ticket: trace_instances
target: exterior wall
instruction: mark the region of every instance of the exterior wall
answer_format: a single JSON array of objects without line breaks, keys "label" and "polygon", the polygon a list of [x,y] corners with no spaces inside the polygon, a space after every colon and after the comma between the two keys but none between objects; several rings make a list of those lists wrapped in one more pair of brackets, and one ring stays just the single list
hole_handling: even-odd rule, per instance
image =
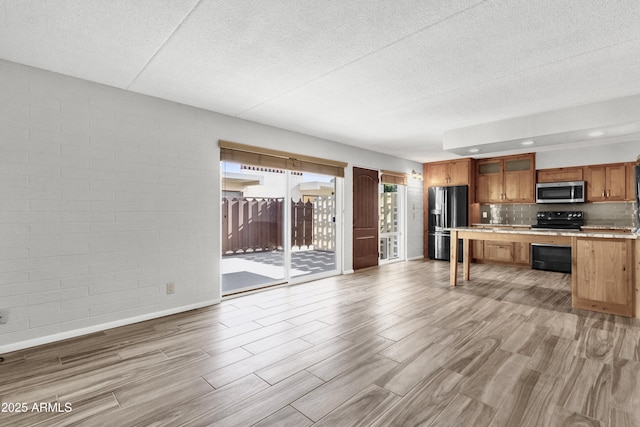
[{"label": "exterior wall", "polygon": [[[221,139],[351,162],[359,166],[408,172],[421,167],[418,163],[242,120],[0,60],[0,309],[9,310],[9,323],[0,326],[0,353],[215,303],[220,300],[220,165],[217,141]],[[342,220],[344,270],[351,269],[352,182],[351,163],[345,172]],[[414,257],[422,253],[422,222],[407,234]],[[420,199],[414,190],[414,205],[422,206],[421,182],[410,183],[420,187]],[[167,296],[165,289],[167,282],[175,282],[175,293]]]}]

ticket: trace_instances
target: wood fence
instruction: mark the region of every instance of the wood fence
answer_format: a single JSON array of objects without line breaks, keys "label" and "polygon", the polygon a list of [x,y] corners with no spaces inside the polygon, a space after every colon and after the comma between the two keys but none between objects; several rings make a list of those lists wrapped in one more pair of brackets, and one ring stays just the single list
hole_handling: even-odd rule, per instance
[{"label": "wood fence", "polygon": [[[277,250],[283,248],[283,208],[284,200],[280,198],[234,198],[230,199],[222,197],[222,254],[228,254],[241,253],[249,251],[258,251]],[[295,201],[291,200],[290,204],[291,212],[291,245],[299,247],[311,247],[314,242],[314,206],[312,202]]]}]

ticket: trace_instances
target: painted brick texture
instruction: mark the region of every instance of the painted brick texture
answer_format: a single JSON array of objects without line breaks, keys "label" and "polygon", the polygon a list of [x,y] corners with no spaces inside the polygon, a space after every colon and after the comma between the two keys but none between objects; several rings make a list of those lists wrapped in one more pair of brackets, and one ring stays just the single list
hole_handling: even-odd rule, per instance
[{"label": "painted brick texture", "polygon": [[[0,61],[0,258],[0,308],[9,309],[9,323],[0,327],[0,346],[219,299],[218,259],[219,235],[218,223],[219,167],[217,143],[208,124],[208,112],[15,64]],[[165,283],[176,282],[175,294],[166,295]]]}]

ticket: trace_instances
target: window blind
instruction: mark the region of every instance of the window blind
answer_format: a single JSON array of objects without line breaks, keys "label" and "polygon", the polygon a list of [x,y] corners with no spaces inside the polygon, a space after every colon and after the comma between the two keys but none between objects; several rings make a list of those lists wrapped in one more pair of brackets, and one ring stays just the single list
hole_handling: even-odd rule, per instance
[{"label": "window blind", "polygon": [[385,184],[407,185],[407,174],[404,173],[385,170],[383,170],[381,176],[381,182]]},{"label": "window blind", "polygon": [[320,158],[282,151],[236,143],[228,141],[220,140],[219,143],[221,160],[244,164],[266,167],[284,169],[296,171],[321,174],[339,177],[344,177],[344,169],[348,163],[333,160]]}]

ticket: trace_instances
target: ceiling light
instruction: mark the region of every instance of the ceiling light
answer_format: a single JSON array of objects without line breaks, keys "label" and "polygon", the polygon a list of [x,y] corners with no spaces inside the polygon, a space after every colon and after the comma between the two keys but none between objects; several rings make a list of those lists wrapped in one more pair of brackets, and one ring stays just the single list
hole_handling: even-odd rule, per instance
[{"label": "ceiling light", "polygon": [[588,134],[588,136],[593,137],[598,137],[604,135],[605,132],[601,130],[596,130],[598,131],[593,131]]},{"label": "ceiling light", "polygon": [[536,142],[532,140],[525,140],[527,141],[522,141],[520,144],[525,146],[532,145]]},{"label": "ceiling light", "polygon": [[476,153],[480,151],[478,148],[472,148],[468,150],[470,151],[468,152],[472,153]]}]

